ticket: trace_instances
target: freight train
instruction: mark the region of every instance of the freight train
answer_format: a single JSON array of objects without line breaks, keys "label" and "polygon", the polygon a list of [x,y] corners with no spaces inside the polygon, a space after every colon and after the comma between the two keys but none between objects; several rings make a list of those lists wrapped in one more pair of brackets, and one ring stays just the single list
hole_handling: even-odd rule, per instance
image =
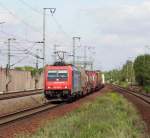
[{"label": "freight train", "polygon": [[44,75],[44,94],[47,99],[59,98],[63,100],[72,101],[72,100],[85,95],[87,94],[95,91],[98,90],[103,87],[101,73],[100,71],[91,71],[85,70],[81,67],[76,67],[72,65],[68,65],[64,64],[65,65],[47,65],[45,66]]}]

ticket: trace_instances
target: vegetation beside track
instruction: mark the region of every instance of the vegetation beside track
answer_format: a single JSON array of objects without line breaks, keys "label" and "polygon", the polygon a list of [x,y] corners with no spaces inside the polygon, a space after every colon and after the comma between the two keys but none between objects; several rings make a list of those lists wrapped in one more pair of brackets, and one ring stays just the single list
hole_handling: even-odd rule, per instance
[{"label": "vegetation beside track", "polygon": [[130,87],[134,86],[139,87],[140,90],[141,88],[140,92],[150,93],[150,54],[144,54],[146,55],[141,55],[137,56],[137,58],[133,61],[127,60],[127,61],[120,69],[116,69],[106,72],[104,72],[106,80],[107,83],[111,83],[119,85],[125,87]]},{"label": "vegetation beside track", "polygon": [[123,138],[138,138],[143,137],[144,131],[144,123],[140,120],[138,115],[136,111],[130,103],[125,99],[121,96],[115,93],[110,93],[104,96],[100,97],[99,96],[95,102],[91,102],[87,103],[80,108],[73,112],[68,114],[67,115],[63,117],[50,122],[43,128],[41,128],[33,135],[25,136],[27,135],[20,135],[16,137],[19,138],[71,138]]},{"label": "vegetation beside track", "polygon": [[32,77],[36,76],[36,74],[41,74],[43,70],[43,68],[37,69],[33,67],[29,66],[26,66],[22,67],[15,67],[16,70],[23,71],[30,71],[32,76],[34,76]]},{"label": "vegetation beside track", "polygon": [[144,86],[144,90],[146,93],[150,93],[150,86]]}]

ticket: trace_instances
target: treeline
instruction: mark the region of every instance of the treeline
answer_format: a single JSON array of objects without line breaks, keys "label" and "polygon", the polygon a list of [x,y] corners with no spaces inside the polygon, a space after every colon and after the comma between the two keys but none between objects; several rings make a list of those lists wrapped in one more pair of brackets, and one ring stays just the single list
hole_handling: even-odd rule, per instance
[{"label": "treeline", "polygon": [[149,87],[150,89],[150,55],[148,54],[144,54],[146,55],[141,55],[136,58],[134,62],[133,62],[129,60],[125,63],[121,69],[116,69],[106,72],[105,73],[105,77],[107,82],[109,83],[113,83],[125,86],[134,85],[138,85],[144,87]]}]

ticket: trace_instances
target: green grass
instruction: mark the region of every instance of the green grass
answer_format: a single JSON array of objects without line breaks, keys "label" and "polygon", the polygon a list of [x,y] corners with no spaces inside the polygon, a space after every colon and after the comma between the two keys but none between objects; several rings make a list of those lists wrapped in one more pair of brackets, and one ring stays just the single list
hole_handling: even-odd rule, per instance
[{"label": "green grass", "polygon": [[146,93],[150,93],[150,86],[144,86],[144,90]]},{"label": "green grass", "polygon": [[93,102],[86,103],[85,105],[71,113],[70,113],[63,117],[49,122],[44,126],[46,127],[41,128],[33,135],[25,136],[27,135],[20,135],[16,137],[19,138],[139,138],[143,138],[144,132],[144,123],[140,120],[138,115],[136,111],[131,104],[126,101],[123,97],[115,93],[110,93],[102,97],[99,97]]},{"label": "green grass", "polygon": [[128,88],[129,84],[126,82],[120,82],[119,85],[123,87]]}]

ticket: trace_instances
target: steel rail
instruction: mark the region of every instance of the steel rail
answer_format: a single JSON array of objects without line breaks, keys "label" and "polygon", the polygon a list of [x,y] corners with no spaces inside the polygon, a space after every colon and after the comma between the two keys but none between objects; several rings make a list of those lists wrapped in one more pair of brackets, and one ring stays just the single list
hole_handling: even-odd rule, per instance
[{"label": "steel rail", "polygon": [[43,89],[39,89],[35,90],[30,90],[26,91],[14,92],[8,93],[0,94],[0,100],[5,100],[15,98],[23,97],[33,95],[42,94],[43,93]]},{"label": "steel rail", "polygon": [[18,120],[19,120],[29,117],[33,115],[35,115],[42,112],[49,110],[51,110],[55,108],[59,107],[65,104],[66,103],[56,104],[52,104],[49,102],[47,103],[46,103],[40,106],[31,108],[29,109],[25,109],[21,111],[19,111],[5,115],[0,116],[0,126],[6,125],[6,124],[14,122]]},{"label": "steel rail", "polygon": [[126,92],[133,95],[137,97],[143,101],[149,104],[150,104],[150,97],[142,94],[140,94],[136,92],[122,87],[117,85],[111,84],[111,85],[114,89],[114,90],[118,91],[119,90],[123,92]]}]

